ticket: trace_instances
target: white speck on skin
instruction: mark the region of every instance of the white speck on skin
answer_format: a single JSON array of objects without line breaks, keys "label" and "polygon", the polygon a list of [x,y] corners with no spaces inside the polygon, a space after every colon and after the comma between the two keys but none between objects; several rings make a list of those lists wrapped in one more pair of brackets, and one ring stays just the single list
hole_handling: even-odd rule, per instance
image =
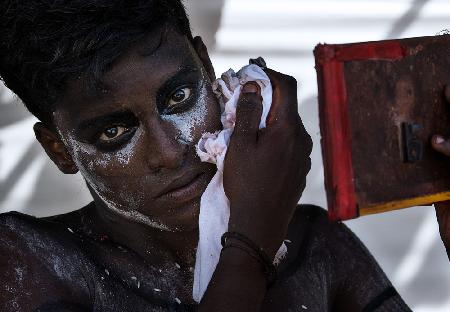
[{"label": "white speck on skin", "polygon": [[137,277],[133,276],[130,278],[135,281],[137,280]]},{"label": "white speck on skin", "polygon": [[154,291],[157,292],[161,292],[161,289],[155,288]]},{"label": "white speck on skin", "polygon": [[71,228],[67,228],[70,233],[71,231],[72,235],[74,232]]},{"label": "white speck on skin", "polygon": [[182,267],[177,263],[175,263],[176,268],[180,269]]},{"label": "white speck on skin", "polygon": [[139,290],[140,286],[140,281],[138,281],[137,283],[137,287]]},{"label": "white speck on skin", "polygon": [[105,270],[105,273],[109,276],[110,273],[109,272],[106,268]]},{"label": "white speck on skin", "polygon": [[23,269],[19,267],[16,267],[15,269],[17,280],[21,283],[23,279]]},{"label": "white speck on skin", "polygon": [[181,304],[181,300],[179,298],[175,297],[174,301],[175,299],[175,303],[176,302],[179,304]]},{"label": "white speck on skin", "polygon": [[306,309],[308,309],[305,305],[301,305],[302,309],[308,310]]}]

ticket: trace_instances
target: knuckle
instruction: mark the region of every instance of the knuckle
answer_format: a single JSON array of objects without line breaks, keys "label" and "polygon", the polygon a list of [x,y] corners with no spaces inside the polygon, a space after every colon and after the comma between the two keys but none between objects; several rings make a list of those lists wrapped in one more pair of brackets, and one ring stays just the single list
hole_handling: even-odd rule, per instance
[{"label": "knuckle", "polygon": [[248,93],[246,94],[241,94],[241,96],[238,101],[239,105],[253,105],[262,103],[262,98],[260,94],[255,94],[257,93],[251,94],[253,93]]},{"label": "knuckle", "polygon": [[297,80],[293,76],[285,75],[284,78],[286,82],[286,84],[289,88],[293,88],[297,89],[298,84]]},{"label": "knuckle", "polygon": [[298,83],[296,78],[292,76],[288,75],[285,77],[287,77],[287,81],[291,84],[297,86]]}]

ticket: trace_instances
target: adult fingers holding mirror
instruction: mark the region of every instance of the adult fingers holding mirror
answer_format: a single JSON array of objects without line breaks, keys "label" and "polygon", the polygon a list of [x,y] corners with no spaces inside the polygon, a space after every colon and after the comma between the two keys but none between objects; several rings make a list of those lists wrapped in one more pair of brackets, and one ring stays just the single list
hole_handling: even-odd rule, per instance
[{"label": "adult fingers holding mirror", "polygon": [[[440,234],[447,252],[450,259],[450,201],[435,203],[436,214],[439,225]],[[443,136],[439,134],[433,136],[431,142],[432,146],[436,151],[441,153],[447,156],[450,156],[450,139]],[[450,106],[450,85],[446,85],[444,92],[444,95]]]}]

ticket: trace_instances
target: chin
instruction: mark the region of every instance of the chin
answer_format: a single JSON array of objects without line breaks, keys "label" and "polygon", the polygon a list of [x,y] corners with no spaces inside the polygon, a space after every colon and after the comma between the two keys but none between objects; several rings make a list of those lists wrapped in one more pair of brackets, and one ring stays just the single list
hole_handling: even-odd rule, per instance
[{"label": "chin", "polygon": [[175,231],[181,231],[179,232],[187,231],[191,231],[195,230],[199,228],[198,219],[199,221],[200,207],[200,197],[195,199],[189,203],[185,206],[180,208],[173,216],[176,219],[174,220],[177,225],[175,227]]}]

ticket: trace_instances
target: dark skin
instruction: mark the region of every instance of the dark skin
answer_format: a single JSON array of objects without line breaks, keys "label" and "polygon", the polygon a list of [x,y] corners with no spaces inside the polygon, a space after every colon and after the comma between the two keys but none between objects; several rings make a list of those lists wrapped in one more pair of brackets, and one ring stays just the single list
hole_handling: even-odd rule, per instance
[{"label": "dark skin", "polygon": [[[82,172],[93,195],[96,209],[90,213],[97,232],[106,233],[111,240],[132,250],[153,266],[165,266],[169,263],[177,263],[184,269],[183,276],[191,276],[188,269],[193,266],[198,233],[199,198],[215,171],[213,165],[200,162],[195,154],[194,145],[205,131],[212,132],[220,129],[219,108],[210,86],[214,73],[204,45],[198,36],[190,45],[187,39],[172,32],[163,33],[162,44],[159,35],[150,36],[143,44],[133,48],[102,79],[104,89],[99,92],[86,92],[83,79],[70,82],[68,90],[59,102],[54,115],[54,129],[41,123],[35,125],[36,136],[50,157],[64,173]],[[258,131],[257,126],[261,113],[261,99],[257,85],[249,84],[241,98],[237,114],[239,119],[227,157],[224,185],[231,204],[230,229],[246,234],[273,256],[285,237],[289,223],[304,187],[306,175],[310,167],[311,140],[303,126],[297,112],[296,82],[293,78],[268,70],[274,89],[273,108],[269,117],[267,130]],[[213,281],[200,306],[204,310],[236,310],[237,306],[243,311],[258,310],[265,293],[265,279],[259,264],[249,256],[235,250],[224,251]],[[198,99],[202,83],[207,91],[203,98],[207,110],[198,122],[190,125],[191,138],[175,139],[186,126],[171,121],[171,116],[185,113],[187,118],[196,119],[189,110],[164,114],[167,102],[160,104],[157,99],[166,80],[178,75],[177,70],[186,66],[191,79],[180,83],[181,87],[187,84]],[[231,300],[224,307],[217,298],[230,285],[243,285],[242,289],[232,287],[248,299],[244,302]],[[178,287],[184,286],[179,297],[184,302],[191,302],[191,280],[178,277]],[[251,153],[258,159],[250,165],[240,166]],[[174,188],[171,183],[179,187],[189,183],[192,187],[160,195]],[[244,194],[238,189],[246,184],[253,188]],[[272,167],[273,162],[285,166],[284,170]],[[257,222],[247,222],[255,215],[261,216]],[[106,123],[99,121],[112,113],[118,116],[108,117]],[[247,274],[232,274],[236,269]],[[261,190],[271,190],[261,197]],[[269,152],[275,147],[278,153]],[[146,56],[149,49],[152,56]],[[124,136],[125,143],[119,142]]]},{"label": "dark skin", "polygon": [[[147,37],[145,41],[131,48],[104,76],[100,90],[86,90],[84,77],[70,82],[54,113],[52,125],[35,124],[36,137],[61,171],[69,174],[81,171],[94,198],[94,204],[73,215],[57,216],[52,219],[92,239],[93,243],[83,243],[101,267],[110,268],[110,274],[124,281],[164,281],[171,294],[162,292],[161,297],[175,296],[184,303],[192,303],[192,271],[198,236],[199,199],[215,171],[214,165],[199,162],[194,147],[203,132],[220,130],[220,111],[210,85],[215,76],[205,47],[199,36],[192,41],[170,30],[159,29]],[[260,90],[252,83],[246,85],[238,106],[236,127],[227,155],[224,176],[225,191],[230,201],[230,230],[240,232],[251,238],[272,257],[285,237],[293,239],[292,251],[301,237],[295,230],[302,227],[292,219],[310,167],[311,139],[304,129],[297,111],[296,79],[267,69],[274,89],[273,102],[266,129],[258,130],[261,108]],[[211,282],[199,306],[199,311],[280,311],[283,306],[299,306],[301,301],[308,298],[308,286],[298,287],[298,280],[287,281],[267,291],[265,278],[259,263],[241,250],[230,248],[223,252]],[[356,268],[350,284],[365,284],[365,278],[376,266],[371,258],[351,248],[337,248],[335,255],[332,247],[348,240],[355,245],[347,235],[333,242],[335,227],[327,225],[317,225],[319,239],[329,230],[327,241],[310,257],[318,263],[327,259],[329,250],[337,259],[360,259],[350,269],[340,264],[344,273]],[[370,298],[357,298],[357,290],[347,285],[326,292],[334,311],[360,311]],[[86,303],[92,300],[88,290],[67,297],[67,290],[73,283],[71,279],[62,280],[43,273],[35,275],[53,287],[51,298]],[[153,298],[156,286],[137,285],[133,282],[129,287],[141,298]],[[48,295],[39,293],[38,288],[30,284],[37,302]],[[299,273],[299,279],[314,271],[305,266],[307,271]],[[341,249],[349,250],[339,256]],[[367,284],[368,289],[377,288]]]}]

